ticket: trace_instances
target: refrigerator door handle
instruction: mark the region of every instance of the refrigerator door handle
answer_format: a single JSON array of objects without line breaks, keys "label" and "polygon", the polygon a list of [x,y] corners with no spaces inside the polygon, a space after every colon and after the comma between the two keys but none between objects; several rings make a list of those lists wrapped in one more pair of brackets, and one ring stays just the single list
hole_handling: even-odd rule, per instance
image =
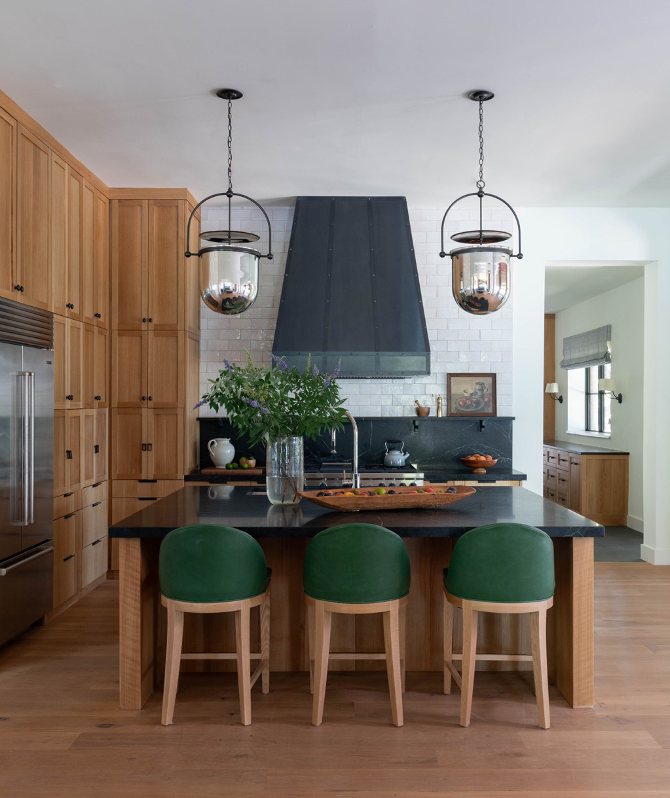
[{"label": "refrigerator door handle", "polygon": [[0,577],[3,577],[12,571],[23,566],[29,562],[39,558],[53,551],[55,547],[51,546],[47,546],[35,551],[28,556],[14,562],[10,562],[10,564],[0,568]]},{"label": "refrigerator door handle", "polygon": [[35,377],[35,372],[19,371],[17,375],[20,383],[21,439],[20,469],[21,473],[21,525],[27,525],[34,523],[34,480],[35,476],[34,457]]}]

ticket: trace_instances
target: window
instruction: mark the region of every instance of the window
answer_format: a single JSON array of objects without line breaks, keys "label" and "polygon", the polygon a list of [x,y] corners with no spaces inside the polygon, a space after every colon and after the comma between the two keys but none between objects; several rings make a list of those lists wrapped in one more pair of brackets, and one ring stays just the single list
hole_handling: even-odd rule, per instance
[{"label": "window", "polygon": [[611,415],[610,411],[611,397],[598,390],[598,379],[611,377],[611,363],[602,365],[589,367],[582,369],[573,369],[568,372],[568,432],[574,434],[591,434],[609,437],[611,433]]}]

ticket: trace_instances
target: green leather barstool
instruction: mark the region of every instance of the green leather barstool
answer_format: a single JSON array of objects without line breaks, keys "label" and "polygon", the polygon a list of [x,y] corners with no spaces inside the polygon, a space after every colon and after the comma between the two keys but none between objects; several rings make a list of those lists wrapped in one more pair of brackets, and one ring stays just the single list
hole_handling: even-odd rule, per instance
[{"label": "green leather barstool", "polygon": [[[407,603],[410,584],[410,564],[406,546],[399,536],[383,527],[359,523],[350,523],[329,528],[317,534],[309,544],[305,557],[303,579],[309,618],[308,627],[310,666],[310,684],[313,694],[312,723],[317,726],[322,723],[329,658],[341,660],[386,659],[393,723],[397,726],[403,726],[402,688],[404,668],[404,617],[401,622],[401,610]],[[330,653],[331,613],[354,614],[383,613],[385,653]]]},{"label": "green leather barstool", "polygon": [[[257,541],[239,529],[212,525],[193,525],[172,530],[162,541],[159,558],[159,575],[162,605],[166,606],[168,623],[162,725],[172,724],[181,659],[236,659],[242,725],[249,725],[251,721],[251,688],[262,675],[262,693],[269,693],[270,599],[269,594],[270,574],[263,551]],[[222,613],[235,612],[236,653],[220,652],[182,653],[184,613]],[[260,605],[261,653],[250,653],[250,609]],[[260,659],[259,663],[252,676],[250,669],[250,659]]]},{"label": "green leather barstool", "polygon": [[[475,665],[477,660],[532,661],[540,727],[549,729],[550,721],[548,690],[546,635],[546,614],[552,605],[555,585],[553,544],[550,537],[537,528],[515,523],[498,523],[476,528],[466,533],[456,542],[448,568],[444,570],[444,693],[450,693],[452,676],[461,689],[460,725],[466,727],[470,724]],[[530,613],[530,623],[532,655],[476,655],[478,612],[507,613]],[[453,606],[463,609],[463,657],[452,654]],[[462,658],[462,676],[454,669],[453,660]]]}]

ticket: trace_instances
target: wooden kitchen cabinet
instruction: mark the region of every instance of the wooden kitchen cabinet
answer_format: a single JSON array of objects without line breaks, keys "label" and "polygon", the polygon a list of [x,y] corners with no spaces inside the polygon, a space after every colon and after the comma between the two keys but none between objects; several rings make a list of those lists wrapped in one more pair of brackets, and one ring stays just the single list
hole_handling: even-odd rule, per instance
[{"label": "wooden kitchen cabinet", "polygon": [[113,480],[154,479],[169,480],[178,479],[183,476],[183,408],[150,410],[137,408],[114,408],[112,412],[112,434],[111,475]]},{"label": "wooden kitchen cabinet", "polygon": [[99,500],[81,509],[82,527],[82,548],[85,547],[107,535],[108,531],[108,500]]},{"label": "wooden kitchen cabinet", "polygon": [[17,190],[17,241],[16,284],[13,298],[25,304],[45,310],[52,310],[52,281],[50,239],[51,171],[51,151],[43,142],[20,123],[18,129]]},{"label": "wooden kitchen cabinet", "polygon": [[95,410],[94,453],[94,473],[96,482],[106,481],[108,477],[108,437],[109,433],[108,416],[108,410],[104,408],[99,408]]},{"label": "wooden kitchen cabinet", "polygon": [[54,497],[78,490],[82,483],[82,443],[84,435],[84,422],[81,410],[55,410],[54,415]]},{"label": "wooden kitchen cabinet", "polygon": [[83,359],[83,407],[92,409],[99,408],[104,408],[108,406],[108,369],[109,365],[108,344],[108,333],[106,329],[86,324],[84,328]]},{"label": "wooden kitchen cabinet", "polygon": [[69,215],[68,211],[69,183],[69,167],[65,161],[52,152],[51,157],[51,198],[50,205],[51,245],[52,295],[52,308],[55,313],[63,316],[67,315],[69,299],[67,285],[69,250],[68,246],[69,236]]},{"label": "wooden kitchen cabinet", "polygon": [[186,333],[178,331],[163,332],[119,331],[113,333],[113,351],[112,404],[116,407],[147,407],[160,409],[184,407],[185,387]]},{"label": "wooden kitchen cabinet", "polygon": [[628,504],[628,454],[616,451],[608,452],[596,447],[580,446],[580,454],[556,445],[544,446],[545,465],[544,470],[544,496],[604,526],[627,526]]},{"label": "wooden kitchen cabinet", "polygon": [[107,328],[109,323],[109,204],[107,198],[96,190],[94,194],[94,316],[98,327]]},{"label": "wooden kitchen cabinet", "polygon": [[54,409],[80,409],[83,405],[84,327],[81,322],[54,315]]},{"label": "wooden kitchen cabinet", "polygon": [[95,241],[95,189],[85,180],[82,185],[81,246],[82,282],[82,305],[83,319],[86,324],[97,326],[97,320],[95,316],[95,269],[94,265]]},{"label": "wooden kitchen cabinet", "polygon": [[184,329],[185,270],[191,266],[185,257],[186,209],[187,203],[183,200],[150,200],[148,208],[149,217],[148,299],[149,329],[163,331]]},{"label": "wooden kitchen cabinet", "polygon": [[16,272],[16,159],[18,126],[15,119],[0,109],[0,296],[11,299],[16,299],[16,293],[15,286],[18,282]]},{"label": "wooden kitchen cabinet", "polygon": [[111,325],[113,330],[145,330],[148,325],[148,262],[149,240],[148,226],[149,222],[148,200],[139,200],[130,199],[111,201],[111,272],[112,288],[111,311]]},{"label": "wooden kitchen cabinet", "polygon": [[94,442],[95,440],[95,411],[85,409],[81,411],[82,419],[81,471],[81,487],[92,485],[96,481],[95,474]]},{"label": "wooden kitchen cabinet", "polygon": [[78,557],[77,553],[81,546],[80,540],[81,536],[80,517],[79,512],[72,512],[54,521],[53,529],[54,547],[54,590],[53,601],[55,608],[75,596],[79,589]]}]

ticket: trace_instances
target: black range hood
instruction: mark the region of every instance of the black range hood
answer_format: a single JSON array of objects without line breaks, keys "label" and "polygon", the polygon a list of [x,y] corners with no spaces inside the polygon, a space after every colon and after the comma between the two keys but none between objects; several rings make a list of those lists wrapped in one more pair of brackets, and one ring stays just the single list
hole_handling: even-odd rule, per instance
[{"label": "black range hood", "polygon": [[341,359],[340,378],[388,378],[430,374],[430,352],[406,200],[402,197],[297,197],[272,353],[303,369],[311,352],[311,363],[323,371],[332,372]]}]

